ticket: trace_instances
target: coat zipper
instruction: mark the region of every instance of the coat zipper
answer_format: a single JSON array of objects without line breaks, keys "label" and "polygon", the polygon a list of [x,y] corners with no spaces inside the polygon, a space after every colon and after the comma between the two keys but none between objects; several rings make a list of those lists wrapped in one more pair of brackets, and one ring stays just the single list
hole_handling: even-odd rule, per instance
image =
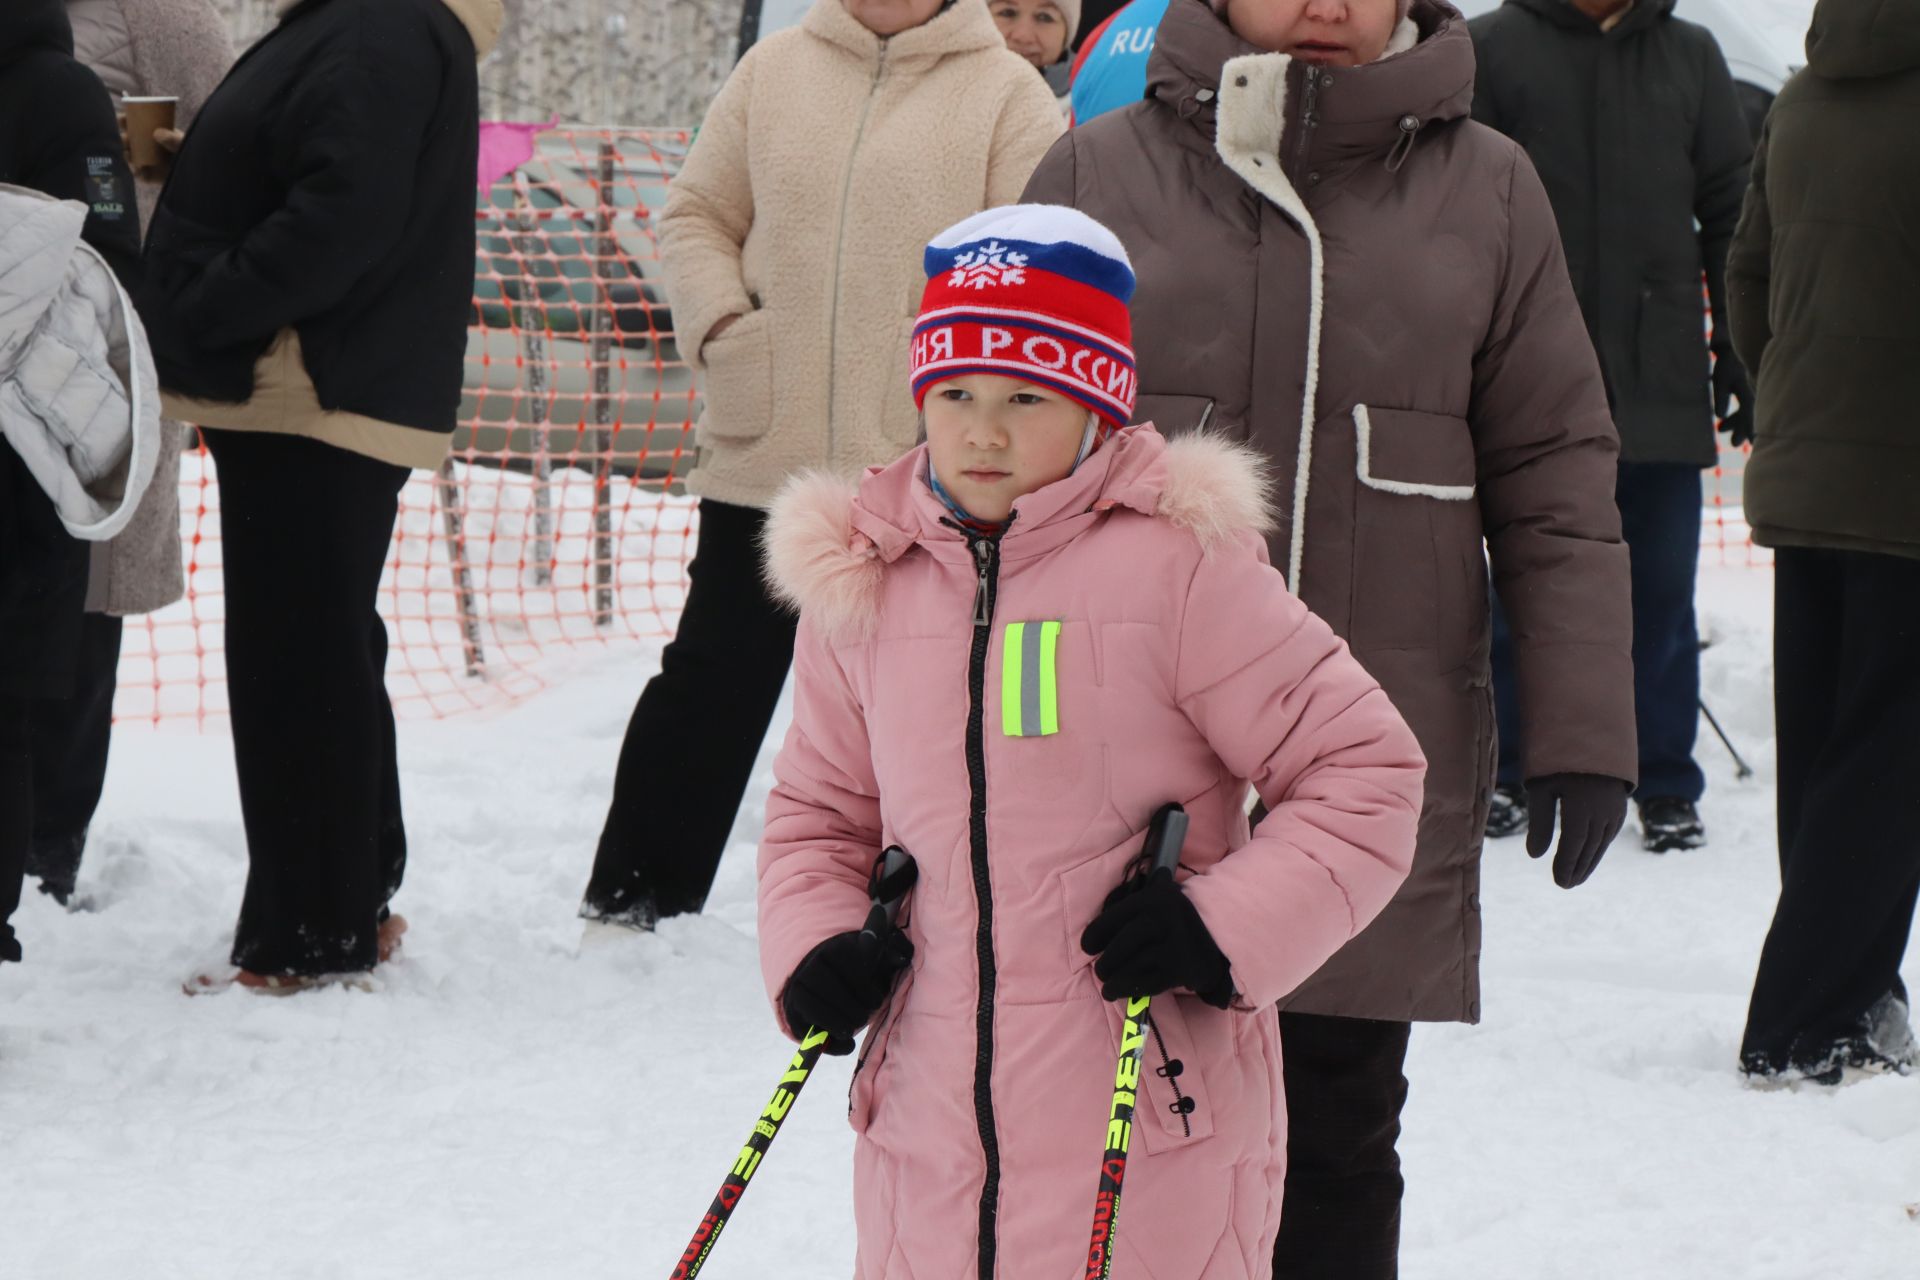
[{"label": "coat zipper", "polygon": [[972,873],[978,908],[976,939],[979,991],[976,1015],[976,1058],[974,1078],[974,1110],[985,1161],[985,1176],[979,1205],[978,1280],[994,1280],[997,1248],[997,1203],[1000,1179],[1000,1164],[991,1087],[994,1002],[997,981],[992,932],[993,914],[987,840],[987,807],[984,750],[985,684],[998,577],[998,537],[970,537],[970,547],[979,573],[968,674],[970,699],[966,744],[966,758],[970,790],[970,848]]},{"label": "coat zipper", "polygon": [[889,41],[883,38],[879,42],[879,56],[859,119],[849,155],[838,214],[835,256],[833,266],[833,302],[830,318],[828,355],[827,461],[830,468],[835,464],[836,441],[835,436],[837,381],[837,334],[842,295],[842,276],[849,203],[858,158],[873,105],[886,71]]},{"label": "coat zipper", "polygon": [[1318,121],[1317,102],[1322,85],[1323,78],[1330,82],[1332,74],[1323,72],[1308,64],[1306,74],[1306,89],[1303,100],[1300,132],[1296,150],[1295,174],[1305,174],[1307,167],[1312,133]]}]

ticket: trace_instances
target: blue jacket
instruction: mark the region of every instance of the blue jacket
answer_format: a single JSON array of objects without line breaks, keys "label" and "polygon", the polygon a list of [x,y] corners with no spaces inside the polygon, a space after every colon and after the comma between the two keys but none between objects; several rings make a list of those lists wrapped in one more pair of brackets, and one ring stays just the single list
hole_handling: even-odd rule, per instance
[{"label": "blue jacket", "polygon": [[1073,79],[1071,94],[1074,124],[1083,124],[1103,113],[1140,101],[1146,94],[1148,60],[1153,50],[1156,32],[1167,10],[1169,0],[1132,0],[1084,45]]}]

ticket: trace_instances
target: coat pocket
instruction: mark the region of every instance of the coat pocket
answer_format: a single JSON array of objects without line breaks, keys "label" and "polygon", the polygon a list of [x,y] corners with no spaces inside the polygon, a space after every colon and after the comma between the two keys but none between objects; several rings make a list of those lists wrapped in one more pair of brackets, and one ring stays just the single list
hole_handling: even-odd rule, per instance
[{"label": "coat pocket", "polygon": [[[911,350],[918,319],[917,313],[908,316],[898,324],[888,356],[888,376],[879,389],[874,411],[881,439],[899,454],[917,446],[923,435],[921,418],[915,406],[912,382]],[[891,462],[893,457],[871,459],[876,463]]]},{"label": "coat pocket", "polygon": [[1706,403],[1710,392],[1711,369],[1707,338],[1708,311],[1702,284],[1698,279],[1691,282],[1647,281],[1641,288],[1636,354],[1640,397],[1662,401]]},{"label": "coat pocket", "polygon": [[1485,570],[1476,497],[1477,460],[1468,423],[1454,416],[1360,405],[1352,411],[1355,430],[1354,548],[1351,591],[1351,641],[1356,651],[1414,650],[1435,652],[1437,670],[1449,670],[1461,663],[1485,624]]},{"label": "coat pocket", "polygon": [[856,1133],[865,1134],[879,1104],[879,1078],[884,1067],[914,980],[915,971],[911,967],[896,986],[891,996],[862,1039],[849,1089],[849,1123]]},{"label": "coat pocket", "polygon": [[718,338],[709,340],[703,351],[705,408],[700,421],[700,438],[725,443],[744,443],[763,437],[771,426],[773,406],[772,332],[767,310],[761,309],[744,316]]}]

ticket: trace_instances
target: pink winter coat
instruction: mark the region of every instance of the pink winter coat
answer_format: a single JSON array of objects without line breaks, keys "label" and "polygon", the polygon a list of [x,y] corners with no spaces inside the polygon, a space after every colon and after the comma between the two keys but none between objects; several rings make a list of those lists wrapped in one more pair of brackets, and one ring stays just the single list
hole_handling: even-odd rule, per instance
[{"label": "pink winter coat", "polygon": [[[760,856],[760,935],[764,976],[775,1003],[795,966],[818,942],[865,919],[868,875],[882,846],[901,843],[920,865],[903,924],[917,951],[911,968],[863,1041],[851,1093],[859,1280],[1035,1280],[1084,1270],[1121,1025],[1116,1006],[1103,1001],[1078,938],[1141,848],[1149,816],[1169,799],[1183,803],[1193,820],[1181,863],[1184,886],[1229,962],[1238,999],[1224,1011],[1182,993],[1154,1000],[1148,1067],[1181,1061],[1177,1083],[1196,1108],[1182,1117],[1169,1078],[1152,1073],[1140,1103],[1113,1274],[1126,1280],[1244,1280],[1268,1276],[1284,1177],[1285,1118],[1275,1001],[1311,974],[1388,902],[1411,866],[1425,763],[1411,731],[1343,644],[1288,591],[1264,558],[1265,484],[1253,454],[1213,438],[1189,437],[1172,444],[1145,426],[1117,436],[1070,477],[1022,499],[1001,545],[962,536],[924,484],[925,447],[851,485],[818,475],[797,478],[772,508],[767,535],[770,580],[802,612],[794,667],[795,723],[778,759]],[[1007,662],[1007,626],[1059,622],[1051,662],[1058,717],[1013,726],[1005,712],[1041,672]],[[1249,838],[1247,781],[1272,811]]]}]

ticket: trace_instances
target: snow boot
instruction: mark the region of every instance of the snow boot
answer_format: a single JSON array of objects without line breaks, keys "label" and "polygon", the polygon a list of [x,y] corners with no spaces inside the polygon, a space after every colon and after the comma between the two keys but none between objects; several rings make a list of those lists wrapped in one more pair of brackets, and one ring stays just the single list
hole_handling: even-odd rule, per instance
[{"label": "snow boot", "polygon": [[1864,1043],[1868,1051],[1889,1063],[1902,1075],[1920,1070],[1920,1042],[1916,1037],[1910,1021],[1908,1002],[1895,992],[1889,992],[1867,1010]]},{"label": "snow boot", "polygon": [[71,907],[80,865],[86,842],[85,831],[76,836],[34,840],[29,847],[26,874],[39,880],[39,890],[63,907]]},{"label": "snow boot", "polygon": [[1529,820],[1526,793],[1523,787],[1511,784],[1497,784],[1492,793],[1485,826],[1485,836],[1490,839],[1500,839],[1522,834],[1527,830]]},{"label": "snow boot", "polygon": [[1703,822],[1694,803],[1677,797],[1652,797],[1639,802],[1639,813],[1644,846],[1649,852],[1662,853],[1669,851],[1698,849],[1706,844],[1706,835]]},{"label": "snow boot", "polygon": [[589,922],[633,932],[646,933],[654,931],[660,917],[656,902],[651,893],[638,898],[630,905],[614,910],[608,910],[589,901],[583,901],[578,914]]}]

